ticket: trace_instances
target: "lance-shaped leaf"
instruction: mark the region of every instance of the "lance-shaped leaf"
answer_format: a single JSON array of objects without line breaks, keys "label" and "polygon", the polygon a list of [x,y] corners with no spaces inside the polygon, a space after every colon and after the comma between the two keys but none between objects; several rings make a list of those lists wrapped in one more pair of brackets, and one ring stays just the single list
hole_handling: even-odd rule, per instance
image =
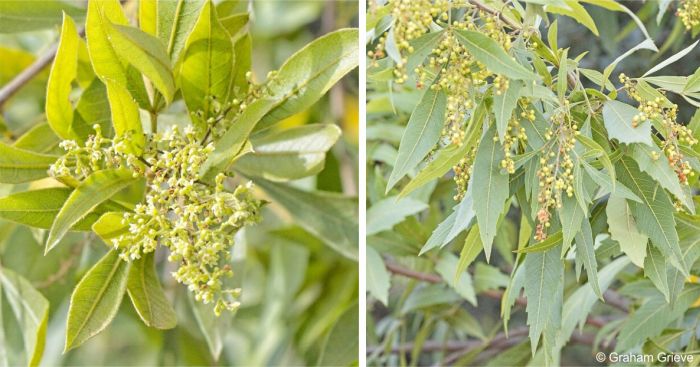
[{"label": "lance-shaped leaf", "polygon": [[607,220],[610,233],[612,239],[618,242],[622,251],[627,255],[634,264],[641,268],[645,268],[644,261],[646,254],[646,250],[648,237],[639,231],[635,220],[632,214],[631,209],[628,203],[623,197],[613,194],[609,197],[606,208]]},{"label": "lance-shaped leaf", "polygon": [[168,103],[174,98],[175,90],[175,83],[173,77],[170,60],[164,45],[160,40],[136,28],[115,24],[105,23],[105,28],[114,49],[118,54],[122,55],[123,60],[127,62],[146,76],[160,92],[165,98]]},{"label": "lance-shaped leaf", "polygon": [[109,37],[108,27],[109,23],[116,24],[127,25],[128,21],[124,13],[118,0],[104,0],[102,1],[94,1],[88,3],[88,12],[86,22],[86,34],[89,53],[93,68],[95,72],[103,81],[108,80],[123,86],[127,86],[127,79],[126,70],[118,54],[113,47]]},{"label": "lance-shaped leaf", "polygon": [[494,95],[493,100],[493,111],[495,118],[499,139],[503,143],[508,123],[516,107],[518,99],[520,98],[520,93],[522,86],[521,82],[517,81],[511,81],[507,90],[503,93]]},{"label": "lance-shaped leaf", "polygon": [[117,313],[127,286],[127,281],[130,264],[120,259],[117,251],[110,251],[94,266],[88,272],[77,285],[71,297],[66,329],[66,335],[65,352],[77,347],[106,328]]},{"label": "lance-shaped leaf", "polygon": [[[692,213],[696,212],[690,191],[686,191],[682,188],[678,177],[669,164],[667,159],[663,151],[655,145],[649,146],[638,144],[634,144],[632,151],[632,156],[639,166],[639,168],[657,181],[662,187],[670,192],[684,204]],[[652,155],[656,155],[656,160]]]},{"label": "lance-shaped leaf", "polygon": [[340,316],[337,321],[333,326],[323,342],[323,346],[316,365],[319,366],[341,366],[358,365],[359,343],[357,336],[359,332],[359,310],[360,308],[358,302],[348,307]]},{"label": "lance-shaped leaf", "polygon": [[558,329],[560,325],[553,325],[557,320],[557,315],[561,316],[562,296],[561,290],[563,286],[563,264],[560,258],[561,250],[558,246],[545,251],[527,254],[524,262],[525,270],[525,279],[524,288],[528,303],[526,308],[527,316],[527,324],[530,328],[529,333],[533,355],[537,348],[540,337],[546,328]]},{"label": "lance-shaped leaf", "polygon": [[[15,193],[6,197],[0,198],[0,218],[14,222],[37,228],[46,229],[51,228],[53,222],[62,207],[72,192],[71,188],[47,188],[37,190]],[[71,230],[84,231],[90,231],[91,225],[100,218],[101,213],[104,213],[110,205],[104,204],[96,208],[79,221],[72,226]]]},{"label": "lance-shaped leaf", "polygon": [[428,208],[427,204],[419,200],[412,198],[404,198],[400,199],[396,196],[391,196],[373,204],[367,211],[367,219],[366,234],[370,235],[378,233],[382,231],[389,230],[395,225],[401,222],[407,217],[418,213]]},{"label": "lance-shaped leaf", "polygon": [[37,153],[26,150],[20,149],[0,143],[0,183],[11,183],[13,184],[27,182],[47,177],[49,167],[56,161],[57,157],[55,156]]},{"label": "lance-shaped leaf", "polygon": [[675,228],[674,207],[667,193],[661,188],[659,184],[645,173],[640,171],[635,162],[630,157],[623,157],[617,164],[616,170],[621,182],[643,201],[641,203],[629,202],[639,230],[651,239],[652,244],[658,248],[674,265],[686,275],[688,275],[688,267],[682,254],[679,243],[678,235]]},{"label": "lance-shaped leaf", "polygon": [[0,33],[9,33],[34,31],[44,29],[49,29],[61,24],[62,14],[63,12],[76,19],[83,19],[85,11],[74,3],[57,0],[45,0],[30,5],[26,1],[14,0],[0,1]]},{"label": "lance-shaped leaf", "polygon": [[[593,288],[590,283],[587,283],[572,293],[564,304],[562,312],[562,323],[560,337],[558,340],[559,344],[563,346],[570,338],[578,324],[583,324],[592,308],[598,300]],[[604,292],[615,279],[618,274],[629,264],[629,259],[623,257],[619,257],[603,268],[599,271],[600,290]]]},{"label": "lance-shaped leaf", "polygon": [[127,151],[138,156],[142,153],[145,146],[145,137],[143,133],[138,106],[127,89],[116,83],[111,81],[106,81],[107,93],[110,104],[112,122],[117,137],[123,137],[122,143],[127,147]]},{"label": "lance-shaped leaf", "polygon": [[649,278],[657,289],[663,294],[667,302],[670,302],[670,291],[665,257],[656,247],[650,247],[649,253],[644,262],[644,275]]},{"label": "lance-shaped leaf", "polygon": [[73,106],[70,99],[72,88],[71,84],[77,75],[78,59],[79,36],[75,24],[71,18],[64,13],[63,24],[61,30],[61,36],[54,61],[51,68],[47,86],[46,104],[45,108],[47,120],[53,131],[61,138],[66,139],[78,140],[78,137],[72,129],[73,117]]},{"label": "lance-shaped leaf", "polygon": [[446,96],[444,91],[427,88],[420,101],[416,106],[412,113],[400,142],[398,154],[394,167],[389,178],[386,191],[391,190],[397,182],[418,165],[433,148],[439,139],[442,128],[444,124],[444,113],[446,106]]},{"label": "lance-shaped leaf", "polygon": [[381,256],[372,246],[367,246],[367,257],[366,261],[367,277],[367,289],[370,294],[385,305],[388,305],[388,296],[390,285],[390,275],[386,268]]},{"label": "lance-shaped leaf", "polygon": [[287,59],[267,85],[270,90],[271,96],[279,101],[278,105],[268,113],[261,122],[260,128],[263,128],[310,107],[324,95],[334,85],[345,75],[356,67],[359,61],[358,29],[341,29],[325,35],[316,39]]},{"label": "lance-shaped leaf", "polygon": [[107,212],[102,215],[92,225],[92,231],[100,237],[105,243],[109,245],[111,244],[111,240],[123,234],[128,233],[129,225],[124,223],[124,213],[120,212]]},{"label": "lance-shaped leaf", "polygon": [[46,248],[46,253],[55,247],[68,231],[96,207],[100,204],[108,200],[114,195],[131,184],[138,180],[138,178],[134,178],[132,172],[126,169],[108,169],[93,173],[72,192],[59,212],[50,230],[47,241]]},{"label": "lance-shaped leaf", "polygon": [[41,360],[44,349],[49,311],[49,303],[44,296],[33,287],[29,281],[9,269],[0,267],[0,290],[4,291],[5,295],[18,323],[23,339],[29,366],[38,366]]},{"label": "lance-shaped leaf", "polygon": [[700,288],[696,285],[689,285],[681,293],[673,306],[665,300],[663,296],[659,294],[658,296],[650,299],[634,312],[630,317],[626,319],[624,324],[617,339],[616,351],[626,351],[642,343],[648,338],[652,338],[660,335],[669,324],[683,315],[687,310],[700,295]]},{"label": "lance-shaped leaf", "polygon": [[221,170],[227,169],[240,154],[250,134],[254,127],[260,120],[275,104],[275,100],[265,99],[259,99],[252,103],[233,122],[231,126],[215,144],[215,149],[211,154],[200,170],[200,177],[207,177],[208,173],[216,168]]},{"label": "lance-shaped leaf", "polygon": [[350,259],[357,260],[359,242],[358,233],[358,204],[356,199],[345,197],[331,192],[307,192],[282,184],[275,183],[261,179],[254,180],[269,196],[273,201],[286,209],[299,225],[325,242],[328,246]]},{"label": "lance-shaped leaf", "polygon": [[61,139],[56,135],[48,124],[49,123],[42,123],[35,125],[22,135],[14,142],[13,147],[34,152],[48,154],[52,152],[64,152],[59,147]]},{"label": "lance-shaped leaf", "polygon": [[651,124],[648,120],[644,121],[639,121],[636,127],[633,126],[633,119],[641,113],[635,108],[622,102],[612,100],[605,102],[603,109],[603,115],[604,123],[610,139],[616,139],[620,142],[625,144],[640,143],[650,146],[653,144],[651,137]]},{"label": "lance-shaped leaf", "polygon": [[274,181],[284,181],[302,178],[319,173],[324,167],[326,153],[340,137],[341,131],[336,125],[326,124],[312,124],[279,131],[272,131],[266,130],[251,137],[253,151],[240,157],[235,163],[233,168],[249,176],[255,176]]},{"label": "lance-shaped leaf", "polygon": [[233,45],[228,34],[219,21],[213,4],[208,0],[202,9],[198,19],[187,40],[179,73],[182,94],[198,133],[203,135],[207,127],[207,120],[216,114],[214,100],[223,103],[227,99],[232,79],[233,66]]},{"label": "lance-shaped leaf", "polygon": [[156,34],[167,46],[167,51],[170,56],[171,62],[175,65],[179,58],[181,51],[185,45],[187,39],[199,16],[204,1],[200,0],[144,0],[140,3],[155,3],[157,17],[156,24],[157,25]]},{"label": "lance-shaped leaf", "polygon": [[235,68],[233,78],[231,85],[231,91],[230,95],[238,97],[243,96],[247,93],[250,85],[245,75],[251,70],[252,64],[252,39],[249,33],[247,33],[234,43],[234,62]]},{"label": "lance-shaped leaf", "polygon": [[469,52],[474,58],[486,66],[487,69],[495,73],[504,75],[509,78],[520,80],[533,80],[538,79],[538,76],[519,64],[510,56],[509,56],[497,42],[489,37],[479,32],[466,30],[455,31],[460,42]]},{"label": "lance-shaped leaf", "polygon": [[504,209],[504,204],[509,196],[509,175],[501,173],[501,162],[505,156],[501,145],[497,140],[496,129],[493,124],[485,133],[477,150],[473,168],[472,189],[473,196],[479,202],[474,206],[486,257],[489,258],[491,249],[497,230],[497,223]]},{"label": "lance-shaped leaf", "polygon": [[127,286],[127,290],[130,298],[138,314],[146,325],[152,327],[159,329],[170,329],[176,326],[177,322],[177,317],[161,286],[155,270],[154,253],[152,252],[142,256],[140,259],[133,261],[128,277]]},{"label": "lance-shaped leaf", "polygon": [[588,282],[592,287],[597,297],[602,300],[603,298],[600,286],[599,287],[597,261],[595,256],[594,241],[592,230],[588,218],[583,218],[582,222],[581,229],[576,235],[576,255],[577,263],[582,263],[586,270],[588,277]]}]

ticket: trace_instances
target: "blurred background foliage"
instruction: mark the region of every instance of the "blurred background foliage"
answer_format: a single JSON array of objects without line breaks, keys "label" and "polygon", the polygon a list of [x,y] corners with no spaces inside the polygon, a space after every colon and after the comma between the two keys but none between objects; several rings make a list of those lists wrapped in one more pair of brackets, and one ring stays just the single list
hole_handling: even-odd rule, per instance
[{"label": "blurred background foliage", "polygon": [[[190,301],[185,288],[174,281],[163,261],[157,265],[167,294],[178,312],[178,327],[162,332],[145,326],[129,303],[123,305],[114,321],[106,330],[79,348],[62,355],[70,293],[82,276],[109,249],[95,235],[72,233],[48,256],[43,255],[44,232],[0,220],[0,265],[23,276],[50,301],[50,311],[43,365],[285,365],[324,364],[357,359],[358,264],[336,253],[311,234],[292,224],[289,215],[281,207],[271,204],[265,208],[262,223],[239,233],[234,251],[234,278],[243,289],[242,306],[236,314],[215,319]],[[251,11],[254,81],[264,80],[268,71],[278,68],[285,59],[312,40],[332,30],[357,25],[357,1],[289,1],[257,0],[252,2],[216,1],[219,7],[235,7],[237,11]],[[288,127],[313,123],[336,123],[345,132],[326,159],[325,169],[319,175],[294,182],[298,187],[339,192],[353,196],[357,193],[358,135],[358,78],[355,70],[310,109],[286,119],[278,127]],[[85,1],[26,1],[27,12],[44,6],[43,18],[35,31],[16,33],[0,26],[0,85],[4,85],[53,46],[58,38],[62,9],[69,5],[77,22],[84,19]],[[48,72],[47,67],[0,108],[0,135],[5,143],[10,143],[37,124],[46,121],[43,113]],[[0,292],[0,364],[26,365],[20,322],[14,316],[7,295]],[[47,180],[26,185],[0,185],[0,196],[56,184]],[[164,121],[186,119],[184,104],[180,101],[161,117]],[[129,18],[136,19],[138,0],[122,1]],[[10,21],[3,18],[0,4],[0,23]]]},{"label": "blurred background foliage", "polygon": [[[504,321],[500,316],[502,290],[508,285],[515,258],[512,248],[521,238],[519,216],[509,215],[504,218],[494,241],[494,251],[488,264],[482,252],[473,262],[469,270],[478,299],[478,307],[474,307],[454,291],[444,285],[444,275],[430,272],[436,259],[429,254],[417,256],[432,233],[457,203],[454,199],[455,186],[450,176],[419,188],[406,197],[422,205],[396,207],[390,224],[382,224],[394,229],[368,235],[368,268],[382,269],[388,279],[377,279],[368,274],[368,287],[389,283],[388,306],[368,295],[367,318],[367,362],[369,366],[424,365],[515,366],[544,366],[544,353],[531,356],[524,306],[515,306],[509,324],[509,339],[501,339]],[[410,81],[402,85],[394,84],[381,67],[368,69],[367,104],[367,184],[368,209],[385,199],[386,180],[395,162],[404,128],[422,92]],[[558,24],[558,44],[560,48],[569,48],[568,55],[573,59],[585,53],[579,67],[602,71],[619,56],[645,40],[644,35],[627,14],[581,2],[594,20],[599,32],[599,37],[571,17],[550,15],[550,20],[540,23],[540,33],[546,38],[549,25],[556,20]],[[617,87],[621,86],[617,76],[623,71],[629,77],[639,77],[654,66],[699,40],[700,27],[687,30],[676,13],[682,2],[675,0],[617,1],[638,15],[660,51],[640,50],[620,63],[609,78]],[[607,336],[621,324],[616,321],[605,324],[599,329],[588,326],[583,330],[593,332],[594,340],[574,340],[561,352],[561,366],[607,365],[593,361],[591,344],[598,345],[612,341]],[[691,76],[697,71],[700,58],[700,47],[696,47],[681,60],[658,71],[655,75]],[[685,125],[691,120],[697,109],[672,92],[667,97],[679,106],[679,122]],[[447,245],[444,251],[459,255],[465,243],[467,232],[463,232]],[[592,315],[602,315],[605,321],[612,312],[611,305],[599,304],[592,311]],[[565,291],[577,288],[573,267],[567,267]],[[605,246],[597,256],[602,258],[614,255],[615,246]],[[598,89],[596,84],[582,76],[585,86]],[[639,295],[631,290],[623,295],[633,299]],[[670,329],[666,335],[671,340],[682,333],[674,334]],[[694,319],[698,312],[690,310],[688,320]],[[648,350],[657,353],[653,342],[649,342]],[[493,349],[485,342],[495,337]],[[532,0],[536,5],[549,3]],[[625,93],[619,93],[622,99],[628,98]],[[369,209],[368,222],[373,217]]]}]

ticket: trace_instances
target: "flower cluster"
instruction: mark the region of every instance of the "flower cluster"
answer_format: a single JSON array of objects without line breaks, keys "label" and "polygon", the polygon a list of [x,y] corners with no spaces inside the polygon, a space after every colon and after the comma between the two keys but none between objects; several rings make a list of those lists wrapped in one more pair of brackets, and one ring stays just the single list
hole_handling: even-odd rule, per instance
[{"label": "flower cluster", "polygon": [[[527,137],[525,128],[520,125],[520,120],[517,116],[513,116],[509,121],[507,126],[505,135],[502,143],[504,152],[504,158],[500,163],[502,168],[506,170],[507,173],[511,174],[515,173],[515,163],[512,155],[517,154],[519,146],[524,146],[527,142]],[[520,114],[520,118],[526,119],[530,121],[535,121],[535,111],[531,109],[527,110],[523,110]],[[529,105],[528,99],[523,98],[523,105]]]},{"label": "flower cluster", "polygon": [[700,25],[700,0],[683,0],[677,12],[677,15],[681,20],[686,29],[686,30],[690,30],[696,26]]},{"label": "flower cluster", "polygon": [[[669,106],[665,106],[661,98],[657,97],[653,100],[645,100],[637,89],[636,83],[624,74],[620,74],[619,79],[624,85],[625,90],[629,96],[638,103],[639,114],[633,118],[632,124],[635,128],[639,123],[649,120],[655,120],[659,121],[663,131],[660,131],[664,138],[661,142],[660,147],[665,154],[669,164],[675,172],[679,180],[683,184],[688,184],[688,176],[694,176],[694,173],[689,162],[685,158],[680,148],[680,144],[690,147],[698,143],[698,141],[693,135],[691,130],[687,127],[677,122],[678,105],[672,104]],[[655,153],[651,155],[654,160],[661,158]]]},{"label": "flower cluster", "polygon": [[[406,81],[407,77],[405,69],[407,61],[406,54],[414,51],[409,42],[428,32],[433,19],[442,16],[446,16],[449,5],[447,0],[392,0],[392,15],[395,20],[391,30],[395,46],[402,58],[397,63],[394,74],[398,83],[402,83]],[[374,51],[369,51],[368,56],[374,59],[386,57],[387,39],[387,35],[383,35],[379,39]]]},{"label": "flower cluster", "polygon": [[70,177],[79,181],[84,179],[95,171],[107,168],[115,168],[127,162],[133,162],[134,158],[120,149],[121,145],[103,136],[100,125],[93,125],[96,134],[90,136],[85,142],[83,146],[73,140],[64,140],[58,145],[67,152],[58,159],[49,169],[49,175],[53,177]]},{"label": "flower cluster", "polygon": [[137,205],[133,213],[125,213],[123,223],[129,225],[128,233],[122,235],[113,240],[113,244],[121,253],[121,257],[127,261],[139,258],[142,254],[153,252],[159,244],[170,249],[169,261],[178,263],[179,267],[173,274],[177,281],[186,285],[194,293],[197,300],[205,303],[216,302],[215,311],[218,315],[223,309],[235,310],[239,305],[234,300],[240,289],[223,289],[223,278],[232,276],[233,272],[228,264],[234,233],[246,225],[256,223],[260,219],[259,214],[262,202],[252,197],[249,185],[238,186],[232,193],[224,189],[225,174],[218,174],[214,189],[200,181],[199,170],[213,149],[212,145],[202,146],[196,139],[194,132],[189,130],[182,136],[175,127],[172,132],[157,137],[158,146],[156,154],[146,159],[149,167],[146,174],[149,179],[145,202]]},{"label": "flower cluster", "polygon": [[127,232],[112,240],[112,244],[120,253],[120,257],[126,261],[131,261],[156,250],[159,245],[165,246],[170,252],[168,260],[178,264],[178,268],[172,274],[178,282],[185,284],[194,294],[196,299],[204,303],[214,302],[214,312],[219,315],[223,310],[235,310],[239,305],[236,299],[240,293],[240,289],[226,289],[223,281],[234,274],[229,264],[235,234],[241,227],[259,222],[261,208],[264,202],[253,197],[250,184],[239,185],[232,192],[225,189],[226,176],[222,174],[217,175],[214,186],[203,183],[199,175],[200,169],[214,148],[212,144],[202,145],[193,129],[188,126],[183,135],[176,126],[164,134],[155,134],[151,137],[143,157],[137,158],[123,152],[121,141],[103,138],[99,126],[95,126],[95,134],[88,139],[83,147],[72,141],[65,141],[60,145],[68,152],[50,168],[50,174],[55,177],[71,177],[79,181],[100,169],[123,167],[129,167],[137,177],[144,177],[147,185],[145,200],[136,205],[133,212],[124,213],[122,223],[129,228]]},{"label": "flower cluster", "polygon": [[[564,194],[571,198],[574,194],[573,184],[574,180],[574,163],[570,154],[576,142],[576,137],[579,133],[577,124],[571,119],[566,110],[552,115],[551,120],[551,125],[545,133],[546,142],[539,160],[539,169],[537,173],[539,181],[537,224],[535,234],[535,239],[541,241],[547,237],[547,230],[551,225],[551,210],[554,208],[558,209],[562,207],[562,199]],[[569,101],[564,101],[567,108]]]}]

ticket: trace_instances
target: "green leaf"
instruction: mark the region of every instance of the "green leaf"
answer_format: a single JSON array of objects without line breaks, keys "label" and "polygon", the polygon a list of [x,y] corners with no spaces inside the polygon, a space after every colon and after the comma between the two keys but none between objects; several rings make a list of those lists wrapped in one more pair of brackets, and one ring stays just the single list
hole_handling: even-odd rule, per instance
[{"label": "green leaf", "polygon": [[356,199],[342,196],[334,193],[317,191],[313,192],[304,191],[285,185],[275,183],[261,179],[254,180],[269,196],[275,202],[285,208],[299,225],[322,240],[330,247],[342,255],[356,261],[358,257],[359,228],[358,219],[358,204]]},{"label": "green leaf", "polygon": [[270,96],[278,101],[278,105],[267,114],[260,124],[261,129],[310,107],[324,95],[334,85],[345,75],[358,66],[359,58],[358,29],[353,28],[334,31],[316,39],[287,59],[267,85],[270,91]]},{"label": "green leaf", "polygon": [[114,195],[131,184],[137,181],[139,178],[134,178],[132,172],[126,169],[110,169],[95,172],[87,178],[72,192],[59,212],[50,230],[47,241],[46,248],[46,253],[57,245],[66,233],[77,223],[100,204],[108,200]]},{"label": "green leaf", "polygon": [[645,73],[642,77],[645,77],[652,74],[657,71],[662,69],[667,66],[677,61],[692,51],[695,47],[700,41],[699,40],[675,54],[668,58],[662,62],[656,65]]},{"label": "green leaf", "polygon": [[94,78],[81,95],[77,105],[73,123],[74,129],[84,140],[94,132],[92,125],[98,124],[101,127],[103,136],[110,137],[114,135],[113,127],[111,119],[111,110],[106,88],[99,78]]},{"label": "green leaf", "polygon": [[47,120],[53,131],[60,137],[65,140],[81,140],[73,130],[73,106],[70,99],[72,88],[71,84],[77,77],[79,37],[74,21],[64,13],[64,17],[61,32],[61,36],[48,80],[45,111]]},{"label": "green leaf", "polygon": [[88,272],[77,285],[71,297],[66,329],[66,342],[64,352],[79,346],[92,337],[99,333],[108,326],[118,311],[127,286],[127,281],[130,264],[121,260],[117,251],[110,251],[94,266]]},{"label": "green leaf", "polygon": [[552,13],[564,15],[569,17],[575,20],[579,23],[583,25],[587,28],[598,37],[599,33],[594,20],[593,19],[583,6],[579,4],[577,0],[564,0],[569,9],[561,7],[548,5],[546,9],[547,11]]},{"label": "green leaf", "polygon": [[404,197],[416,189],[426,184],[431,181],[441,177],[456,165],[466,154],[471,147],[467,144],[457,145],[452,144],[442,149],[438,150],[434,157],[408,184],[404,186],[398,197]]},{"label": "green leaf", "polygon": [[206,177],[210,171],[225,170],[237,159],[249,136],[254,127],[267,112],[275,105],[275,101],[268,99],[258,99],[249,106],[233,121],[231,126],[215,144],[215,149],[200,170],[200,177]]},{"label": "green leaf", "polygon": [[155,37],[136,28],[132,27],[115,24],[105,23],[104,26],[114,50],[127,62],[142,73],[152,82],[155,87],[165,98],[168,103],[172,101],[174,97],[176,87],[172,72],[170,60],[164,45],[160,40]]},{"label": "green leaf", "polygon": [[179,71],[179,77],[182,94],[198,133],[203,136],[208,126],[207,120],[216,115],[214,99],[220,103],[227,101],[234,67],[233,62],[233,45],[226,31],[218,20],[216,10],[211,1],[207,0],[204,5],[197,21],[188,38],[183,54],[183,58]]},{"label": "green leaf", "polygon": [[700,297],[700,288],[696,285],[691,285],[683,290],[680,294],[674,307],[665,301],[664,297],[659,296],[650,299],[634,312],[630,317],[626,319],[617,339],[616,351],[626,351],[642,343],[648,338],[652,338],[661,334],[664,329],[673,321],[681,317],[692,304],[696,300]]},{"label": "green leaf", "polygon": [[336,125],[326,124],[312,124],[281,130],[265,130],[251,137],[253,151],[240,157],[232,167],[248,176],[257,176],[273,181],[284,181],[298,179],[319,173],[324,168],[326,152],[335,144],[342,132]]},{"label": "green leaf", "polygon": [[248,91],[250,85],[247,79],[246,74],[251,70],[252,64],[252,37],[247,33],[234,43],[234,62],[235,68],[233,78],[231,85],[232,90],[230,95],[240,97],[245,96]]},{"label": "green leaf", "polygon": [[112,244],[111,240],[123,234],[128,233],[128,224],[123,223],[124,219],[124,212],[108,212],[100,216],[92,225],[91,229],[108,245]]},{"label": "green leaf", "polygon": [[653,245],[657,247],[666,257],[670,258],[672,262],[684,275],[688,275],[688,265],[685,261],[680,248],[678,236],[675,227],[675,222],[673,214],[675,210],[669,197],[650,176],[640,171],[633,160],[624,156],[617,164],[617,170],[620,181],[631,189],[636,195],[642,199],[642,203],[630,203],[633,214],[639,230],[651,239]]},{"label": "green leaf", "polygon": [[[695,209],[691,193],[684,191],[678,177],[669,164],[665,154],[662,150],[655,145],[649,146],[638,144],[634,144],[631,155],[637,163],[640,169],[656,180],[661,186],[670,192],[683,203],[694,215]],[[652,158],[652,154],[656,154],[656,159]]]},{"label": "green leaf", "polygon": [[539,77],[519,64],[510,56],[506,53],[496,41],[485,35],[477,31],[457,30],[456,34],[459,40],[462,44],[476,60],[484,64],[492,72],[503,75],[511,79],[522,80],[535,80]]},{"label": "green leaf", "polygon": [[461,251],[455,271],[453,282],[457,283],[459,275],[467,270],[468,266],[472,263],[481,252],[483,248],[480,238],[479,228],[476,223],[469,231],[465,239],[465,241]]},{"label": "green leaf", "polygon": [[427,204],[419,200],[408,197],[400,199],[396,196],[391,196],[373,204],[366,212],[367,219],[366,234],[369,235],[392,229],[393,226],[401,222],[407,217],[419,213],[428,208]]},{"label": "green leaf", "polygon": [[7,297],[8,301],[18,323],[23,340],[29,366],[38,366],[42,359],[45,343],[47,326],[49,314],[49,302],[42,294],[33,287],[29,281],[18,274],[6,268],[0,267],[0,290],[3,290]]},{"label": "green leaf", "polygon": [[104,0],[100,1],[88,2],[88,10],[86,22],[86,35],[89,54],[92,65],[96,75],[100,77],[106,85],[108,80],[114,84],[118,84],[123,87],[127,87],[127,78],[125,66],[121,63],[119,55],[114,49],[109,37],[108,27],[109,23],[127,25],[128,21],[124,13],[118,0]]},{"label": "green leaf", "polygon": [[388,181],[386,192],[390,191],[396,183],[420,163],[433,148],[439,139],[442,128],[444,124],[444,113],[446,106],[446,96],[444,92],[440,90],[436,91],[428,87],[413,111],[402,136],[399,148],[397,159]]},{"label": "green leaf", "polygon": [[157,14],[157,35],[167,46],[167,51],[170,56],[173,65],[177,63],[181,52],[185,45],[187,39],[199,16],[204,1],[200,0],[144,0],[142,1],[156,2]]},{"label": "green leaf", "polygon": [[464,271],[460,272],[457,271],[459,263],[457,257],[450,253],[446,252],[440,255],[440,258],[436,265],[435,269],[445,282],[449,285],[461,296],[473,305],[477,306],[476,292],[471,277],[468,272]]},{"label": "green leaf", "polygon": [[[586,320],[591,309],[598,300],[590,282],[575,290],[563,305],[561,331],[558,343],[562,346],[568,342],[575,329],[577,324],[583,324]],[[600,290],[604,292],[610,286],[617,276],[629,263],[629,258],[621,257],[616,259],[601,269],[599,273]]]},{"label": "green leaf", "polygon": [[436,247],[443,247],[463,231],[470,227],[475,217],[473,198],[471,192],[472,190],[470,185],[461,202],[453,208],[453,212],[445,220],[441,222],[433,232],[421,250],[419,254],[420,255]]},{"label": "green leaf", "polygon": [[56,161],[57,157],[33,152],[26,150],[20,149],[0,143],[0,183],[20,183],[32,181],[47,177],[49,167]]},{"label": "green leaf", "polygon": [[509,175],[501,173],[501,161],[504,157],[504,152],[500,143],[496,139],[495,126],[492,125],[484,135],[476,153],[473,168],[473,176],[470,184],[474,198],[478,198],[479,204],[475,206],[476,218],[479,225],[481,237],[487,259],[490,257],[491,247],[497,231],[497,223],[504,209],[504,204],[509,196]]},{"label": "green leaf", "polygon": [[388,305],[388,294],[390,286],[390,276],[387,270],[380,254],[371,246],[367,246],[367,262],[366,266],[367,272],[367,288],[371,295],[381,302],[386,306]]},{"label": "green leaf", "polygon": [[358,364],[359,342],[357,335],[359,335],[359,303],[354,303],[346,309],[332,328],[325,340],[316,366],[350,366]]},{"label": "green leaf", "polygon": [[[37,228],[45,229],[49,229],[60,210],[72,192],[72,189],[66,188],[48,188],[16,193],[0,199],[0,218],[14,222]],[[90,231],[91,225],[100,218],[100,215],[107,210],[107,205],[101,205],[96,208],[79,221],[72,226],[71,230],[86,231]]]},{"label": "green leaf", "polygon": [[581,260],[586,270],[588,277],[588,283],[592,285],[594,292],[599,299],[603,299],[602,293],[599,284],[598,277],[597,262],[595,254],[593,233],[588,218],[583,218],[581,227],[581,231],[576,234],[576,258]]},{"label": "green leaf", "polygon": [[115,131],[117,137],[122,137],[128,152],[137,155],[142,153],[146,143],[140,119],[139,108],[127,89],[114,82],[106,80],[107,93],[110,104],[112,121]]},{"label": "green leaf", "polygon": [[200,302],[196,302],[190,293],[188,297],[189,303],[195,319],[208,347],[210,354],[215,361],[219,360],[223,347],[224,332],[229,326],[230,320],[230,316],[225,314],[217,317],[213,311],[213,309],[210,305],[206,305]]},{"label": "green leaf", "polygon": [[625,144],[640,143],[650,146],[654,143],[651,138],[651,125],[649,121],[640,122],[637,127],[632,127],[632,121],[634,117],[640,114],[636,108],[618,101],[611,100],[604,103],[603,112],[604,123],[610,139],[616,139],[620,142]]},{"label": "green leaf", "polygon": [[525,269],[525,278],[524,289],[528,302],[526,308],[531,346],[533,356],[539,343],[540,336],[553,328],[558,330],[557,316],[561,317],[563,278],[563,264],[560,258],[561,251],[558,246],[543,252],[537,252],[526,255],[524,263]]},{"label": "green leaf", "polygon": [[59,149],[59,144],[61,140],[53,131],[47,123],[41,123],[34,126],[15,141],[13,147],[24,150],[28,150],[34,152],[48,154]]},{"label": "green leaf", "polygon": [[559,231],[550,235],[545,239],[538,243],[519,249],[514,252],[521,253],[531,253],[547,251],[561,244],[563,239],[563,235],[562,231]]},{"label": "green leaf", "polygon": [[508,123],[517,105],[518,100],[521,96],[520,91],[521,93],[522,84],[516,81],[512,81],[505,93],[499,94],[495,94],[493,97],[493,111],[495,118],[499,140],[503,143]]},{"label": "green leaf", "polygon": [[140,259],[133,261],[128,275],[127,286],[127,290],[130,298],[138,314],[146,325],[161,330],[174,328],[177,323],[177,317],[174,310],[166,297],[156,273],[154,258],[154,252],[143,255]]},{"label": "green leaf", "polygon": [[648,241],[648,237],[639,231],[629,205],[623,197],[613,194],[609,197],[606,208],[607,220],[611,238],[619,243],[621,249],[630,259],[634,264],[641,268],[644,268],[644,260],[646,256],[646,247]]},{"label": "green leaf", "polygon": [[650,247],[649,253],[644,262],[644,275],[651,280],[654,285],[664,295],[666,302],[670,302],[670,293],[665,256],[655,247]]},{"label": "green leaf", "polygon": [[28,4],[26,0],[5,0],[0,2],[0,33],[26,32],[52,28],[60,24],[63,12],[76,19],[84,17],[85,10],[75,6],[69,2],[56,0],[36,0]]}]

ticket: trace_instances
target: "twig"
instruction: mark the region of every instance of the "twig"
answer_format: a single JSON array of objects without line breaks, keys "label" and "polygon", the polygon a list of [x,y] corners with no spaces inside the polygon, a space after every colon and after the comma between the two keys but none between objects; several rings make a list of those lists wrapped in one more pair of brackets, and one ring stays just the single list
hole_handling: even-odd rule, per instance
[{"label": "twig", "polygon": [[[43,55],[36,59],[33,63],[0,89],[0,110],[8,100],[52,62],[57,52],[58,42],[50,47]],[[84,29],[80,29],[79,34],[80,36],[84,35]]]},{"label": "twig", "polygon": [[478,0],[469,0],[469,3],[475,6],[481,10],[487,13],[497,16],[508,26],[513,29],[518,30],[522,29],[521,25],[518,24],[514,21],[503,14],[502,12],[487,5]]},{"label": "twig", "polygon": [[82,241],[73,247],[68,258],[60,262],[59,269],[55,273],[51,274],[45,279],[41,281],[35,283],[35,288],[39,289],[43,289],[47,288],[65,277],[75,263],[78,257],[81,253],[83,248],[86,244],[87,240]]},{"label": "twig", "polygon": [[[436,274],[419,272],[404,267],[392,261],[385,261],[385,265],[388,271],[394,274],[435,284],[443,282],[442,278]],[[623,297],[613,290],[608,290],[603,294],[605,303],[626,313],[629,311],[627,304]],[[500,300],[504,297],[504,292],[500,290],[489,290],[479,293],[479,295],[496,300]],[[608,320],[599,317],[589,316],[586,320],[586,324],[599,328],[607,324]],[[521,296],[515,299],[515,304],[519,306],[527,306],[527,299]]]}]

